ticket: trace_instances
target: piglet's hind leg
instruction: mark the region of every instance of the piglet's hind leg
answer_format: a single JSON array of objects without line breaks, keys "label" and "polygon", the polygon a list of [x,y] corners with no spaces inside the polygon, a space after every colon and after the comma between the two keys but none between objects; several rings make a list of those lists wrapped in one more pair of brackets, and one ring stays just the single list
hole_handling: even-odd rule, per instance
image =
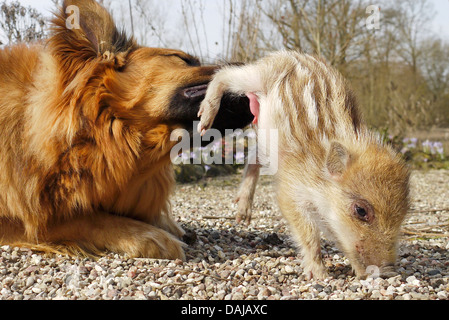
[{"label": "piglet's hind leg", "polygon": [[260,165],[256,164],[248,164],[245,170],[243,180],[236,199],[236,203],[238,203],[238,208],[236,218],[237,223],[245,222],[248,226],[251,222],[252,216],[252,207],[255,193],[260,174]]}]

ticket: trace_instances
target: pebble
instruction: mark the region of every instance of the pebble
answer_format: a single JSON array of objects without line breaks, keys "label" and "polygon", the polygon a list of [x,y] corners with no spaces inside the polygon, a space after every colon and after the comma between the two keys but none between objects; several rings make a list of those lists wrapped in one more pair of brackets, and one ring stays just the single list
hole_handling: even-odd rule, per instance
[{"label": "pebble", "polygon": [[26,287],[28,287],[32,286],[35,282],[35,277],[33,276],[31,276],[27,278],[26,283]]},{"label": "pebble", "polygon": [[437,293],[437,297],[442,300],[447,300],[448,298],[448,293],[443,291],[441,291]]},{"label": "pebble", "polygon": [[291,274],[295,273],[295,271],[291,266],[287,265],[288,266],[285,266],[284,270],[286,274]]},{"label": "pebble", "polygon": [[406,281],[407,283],[413,286],[418,286],[420,285],[420,281],[414,276],[411,276],[406,279]]},{"label": "pebble", "polygon": [[378,290],[373,290],[370,297],[372,299],[378,299],[382,297],[382,295],[380,291]]},{"label": "pebble", "polygon": [[433,270],[429,270],[427,273],[431,276],[433,276],[441,274],[441,271],[437,269],[431,269]]},{"label": "pebble", "polygon": [[41,293],[42,291],[42,289],[37,287],[33,287],[35,288],[32,288],[32,291],[37,294]]}]

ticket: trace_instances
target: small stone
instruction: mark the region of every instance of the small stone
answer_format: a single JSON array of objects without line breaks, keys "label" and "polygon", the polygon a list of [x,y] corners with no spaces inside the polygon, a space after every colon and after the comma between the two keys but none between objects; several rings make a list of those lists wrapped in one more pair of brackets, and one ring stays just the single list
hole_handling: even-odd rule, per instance
[{"label": "small stone", "polygon": [[441,300],[447,300],[448,298],[448,293],[443,291],[441,291],[437,293],[437,297]]},{"label": "small stone", "polygon": [[298,298],[298,297],[290,295],[288,296],[282,296],[280,300],[281,301],[293,300],[297,300]]},{"label": "small stone", "polygon": [[391,286],[390,286],[384,291],[386,292],[382,294],[388,296],[393,296],[396,291],[395,287]]},{"label": "small stone", "polygon": [[232,300],[234,300],[239,301],[244,300],[244,296],[242,292],[237,292],[232,295]]},{"label": "small stone", "polygon": [[358,285],[351,285],[350,287],[349,285],[349,290],[353,292],[357,292],[357,290],[362,286]]},{"label": "small stone", "polygon": [[420,281],[415,278],[417,277],[413,276],[409,276],[406,280],[407,283],[414,286],[418,286],[420,285]]},{"label": "small stone", "polygon": [[101,266],[97,265],[96,264],[95,269],[97,272],[103,272],[103,268]]},{"label": "small stone", "polygon": [[33,276],[31,276],[27,278],[26,282],[26,286],[27,288],[32,286],[35,282],[35,277]]},{"label": "small stone", "polygon": [[32,292],[38,294],[42,292],[42,289],[38,287],[33,287],[32,290]]},{"label": "small stone", "polygon": [[171,269],[167,271],[166,276],[169,277],[174,277],[176,274],[175,270]]},{"label": "small stone", "polygon": [[222,290],[221,290],[217,292],[216,297],[218,300],[222,300],[224,299],[226,295],[226,291]]},{"label": "small stone", "polygon": [[392,277],[387,279],[387,281],[390,285],[395,286],[397,286],[401,284],[401,278],[402,278],[399,274],[398,276]]},{"label": "small stone", "polygon": [[182,260],[178,259],[177,259],[173,262],[178,266],[182,266],[184,263]]},{"label": "small stone", "polygon": [[217,231],[212,231],[210,235],[214,240],[217,240],[221,238],[221,234]]},{"label": "small stone", "polygon": [[371,299],[380,299],[382,296],[381,292],[378,290],[373,290],[371,294]]},{"label": "small stone", "polygon": [[403,300],[411,300],[412,299],[410,294],[406,293],[408,294],[404,294],[403,296]]},{"label": "small stone", "polygon": [[287,265],[288,266],[285,266],[284,270],[286,274],[291,274],[295,273],[295,271],[291,266]]},{"label": "small stone", "polygon": [[325,287],[320,284],[317,284],[313,286],[318,292],[322,292],[324,288]]},{"label": "small stone", "polygon": [[15,250],[11,255],[11,260],[15,262],[16,261],[19,259],[19,256],[17,252]]},{"label": "small stone", "polygon": [[265,288],[263,288],[263,289],[259,291],[258,298],[260,300],[268,297],[271,296],[271,291],[269,289]]},{"label": "small stone", "polygon": [[[150,282],[149,285],[150,286],[154,289],[161,289],[162,287],[162,285],[158,283],[152,282]],[[187,279],[190,280],[194,280],[192,279]],[[187,281],[186,282],[187,284]]]},{"label": "small stone", "polygon": [[441,274],[441,271],[437,269],[432,269],[428,271],[428,273],[427,271],[428,275],[433,276]]},{"label": "small stone", "polygon": [[425,296],[423,294],[416,292],[410,292],[410,295],[413,300],[421,300],[425,299]]},{"label": "small stone", "polygon": [[225,259],[226,257],[226,256],[223,251],[219,250],[221,251],[218,251],[218,255],[220,259]]},{"label": "small stone", "polygon": [[435,279],[430,279],[430,285],[435,288],[437,288],[445,283],[443,279],[439,278]]},{"label": "small stone", "polygon": [[271,233],[273,234],[268,235],[264,238],[264,242],[271,245],[279,245],[283,244],[283,242],[276,233]]},{"label": "small stone", "polygon": [[137,275],[137,268],[135,267],[131,267],[127,273],[127,276],[132,279],[134,279]]},{"label": "small stone", "polygon": [[221,272],[219,273],[221,274],[219,274],[222,279],[226,279],[230,276],[231,272],[229,270],[225,270]]}]

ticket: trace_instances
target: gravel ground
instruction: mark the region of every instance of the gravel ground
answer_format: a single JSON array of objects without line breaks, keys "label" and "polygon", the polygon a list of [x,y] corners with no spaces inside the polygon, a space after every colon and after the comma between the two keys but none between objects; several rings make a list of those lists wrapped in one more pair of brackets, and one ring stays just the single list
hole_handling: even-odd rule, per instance
[{"label": "gravel ground", "polygon": [[237,225],[233,221],[235,206],[232,201],[240,181],[240,176],[217,178],[190,185],[180,185],[173,200],[175,216],[187,232],[187,262],[140,259],[130,259],[112,254],[96,261],[89,259],[73,259],[62,256],[45,257],[28,249],[5,247],[0,247],[0,299],[17,300],[40,299],[96,299],[109,300],[120,299],[181,300],[244,300],[348,299],[429,300],[447,300],[449,295],[449,171],[414,172],[412,186],[414,210],[407,219],[404,229],[398,262],[398,276],[388,279],[377,279],[357,280],[351,274],[349,263],[331,243],[324,241],[325,262],[330,270],[331,278],[321,281],[306,282],[297,255],[285,224],[275,203],[270,178],[264,177],[258,187],[255,201],[254,220],[250,227]]}]

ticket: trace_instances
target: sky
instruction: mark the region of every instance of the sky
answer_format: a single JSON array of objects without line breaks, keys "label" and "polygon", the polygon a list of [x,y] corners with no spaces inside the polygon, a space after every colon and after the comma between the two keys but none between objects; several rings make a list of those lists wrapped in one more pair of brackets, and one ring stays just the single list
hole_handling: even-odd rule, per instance
[{"label": "sky", "polygon": [[[208,51],[207,54],[211,59],[213,55],[219,55],[220,47],[214,43],[222,41],[222,27],[223,19],[221,15],[223,11],[222,5],[224,0],[205,0],[206,8],[205,21],[209,48],[203,49]],[[436,15],[433,19],[432,24],[433,31],[449,42],[449,0],[429,0],[429,2],[433,4]],[[51,0],[19,0],[23,5],[35,7],[45,15],[48,16],[54,8],[54,6]],[[168,25],[165,27],[175,35],[179,27],[179,20],[172,26]],[[198,55],[200,52],[188,52]],[[180,48],[178,49],[186,50],[186,48]],[[5,0],[9,2],[14,0]]]}]

